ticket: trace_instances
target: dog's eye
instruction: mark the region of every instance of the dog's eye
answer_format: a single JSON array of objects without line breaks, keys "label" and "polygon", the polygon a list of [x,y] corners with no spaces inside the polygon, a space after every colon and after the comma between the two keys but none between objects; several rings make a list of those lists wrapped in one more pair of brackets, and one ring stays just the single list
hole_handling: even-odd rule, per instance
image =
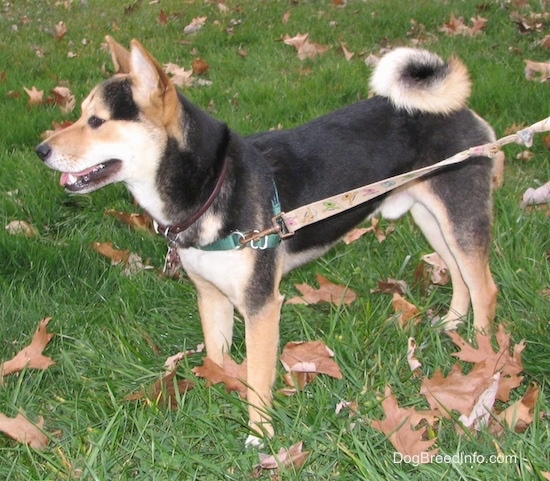
[{"label": "dog's eye", "polygon": [[88,120],[88,124],[91,128],[95,129],[101,126],[101,125],[106,121],[96,116],[91,116]]}]

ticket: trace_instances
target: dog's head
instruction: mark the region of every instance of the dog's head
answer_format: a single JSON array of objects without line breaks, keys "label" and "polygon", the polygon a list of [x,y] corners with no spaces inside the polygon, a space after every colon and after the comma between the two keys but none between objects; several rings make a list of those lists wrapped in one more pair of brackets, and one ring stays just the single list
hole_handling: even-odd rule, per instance
[{"label": "dog's head", "polygon": [[82,115],[74,124],[54,134],[36,148],[37,154],[50,168],[62,172],[60,183],[67,191],[75,193],[88,193],[115,182],[125,182],[132,191],[133,186],[143,192],[148,190],[147,182],[154,182],[160,159],[169,138],[176,139],[181,145],[185,143],[181,120],[182,112],[175,87],[157,62],[136,40],[132,41],[130,51],[126,50],[110,37],[106,37],[117,73],[112,77],[94,88],[82,104]]}]

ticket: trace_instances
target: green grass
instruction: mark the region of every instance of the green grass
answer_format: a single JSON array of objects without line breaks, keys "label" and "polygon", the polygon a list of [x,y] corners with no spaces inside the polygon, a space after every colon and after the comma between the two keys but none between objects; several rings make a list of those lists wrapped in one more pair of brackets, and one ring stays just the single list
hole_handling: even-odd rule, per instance
[{"label": "green grass", "polygon": [[[52,315],[49,330],[57,334],[45,351],[57,364],[45,372],[29,371],[8,378],[0,390],[0,412],[12,416],[22,410],[32,419],[44,416],[51,447],[39,453],[0,435],[0,478],[8,480],[51,480],[248,479],[258,454],[242,447],[246,434],[246,405],[220,387],[206,388],[202,382],[180,398],[180,408],[174,412],[151,404],[124,402],[125,396],[155,381],[167,356],[202,342],[193,287],[184,279],[178,282],[159,278],[149,270],[129,279],[90,248],[94,241],[108,241],[137,253],[159,268],[166,248],[161,238],[131,231],[103,213],[108,208],[133,211],[132,200],[122,186],[112,186],[88,196],[71,198],[57,186],[58,175],[43,167],[32,152],[41,133],[63,117],[55,106],[28,108],[22,86],[50,90],[59,83],[67,84],[81,101],[90,89],[105,77],[101,66],[111,69],[109,55],[99,47],[108,32],[125,45],[135,36],[162,62],[175,62],[188,68],[195,56],[208,61],[211,86],[185,90],[185,95],[244,135],[277,126],[291,127],[368,95],[368,70],[362,61],[370,53],[377,53],[381,44],[409,45],[410,18],[424,25],[428,39],[424,46],[446,56],[455,53],[466,62],[475,83],[470,105],[493,125],[499,136],[514,122],[528,124],[548,116],[548,85],[524,80],[523,58],[546,62],[549,53],[534,44],[543,34],[520,35],[509,17],[511,6],[506,1],[414,2],[349,0],[346,8],[337,8],[329,1],[227,1],[230,13],[221,13],[213,2],[164,0],[160,2],[66,2],[23,0],[1,3],[0,27],[2,122],[0,133],[0,225],[15,219],[31,222],[41,234],[32,239],[0,233],[0,360],[7,360],[28,343],[39,319]],[[453,363],[454,345],[424,322],[407,331],[386,320],[391,316],[390,297],[369,293],[380,278],[400,277],[412,284],[419,258],[431,250],[409,219],[403,219],[384,244],[367,236],[351,247],[340,245],[322,259],[287,276],[280,289],[286,296],[296,295],[295,282],[315,283],[315,272],[355,289],[360,299],[346,309],[326,306],[284,306],[280,340],[322,339],[331,347],[344,374],[342,382],[321,377],[294,398],[276,396],[273,414],[277,434],[264,451],[269,452],[302,440],[311,454],[302,470],[284,472],[279,479],[406,480],[540,479],[540,471],[550,471],[550,426],[538,417],[524,434],[509,433],[496,440],[484,432],[474,437],[458,437],[449,423],[441,424],[437,445],[446,454],[516,455],[515,463],[434,464],[419,466],[393,463],[393,449],[382,434],[372,429],[367,420],[381,417],[380,396],[388,383],[403,406],[426,407],[419,393],[420,381],[412,378],[405,361],[407,337],[414,334],[427,375],[439,366],[446,372]],[[505,186],[496,192],[492,271],[500,288],[497,321],[505,324],[515,342],[526,339],[524,386],[513,395],[517,400],[531,381],[542,386],[536,415],[549,409],[550,349],[549,299],[539,293],[550,284],[548,217],[541,210],[521,211],[518,206],[523,190],[550,180],[549,154],[538,137],[532,150],[536,156],[527,164],[514,159],[520,147],[508,147]],[[486,32],[475,38],[446,36],[437,29],[453,14],[468,19],[480,14],[489,20]],[[311,40],[331,47],[324,56],[302,62],[280,38],[309,31]],[[422,309],[445,310],[451,290],[443,286],[428,294],[414,287],[410,299]],[[342,400],[358,400],[360,417],[334,414],[334,406]],[[197,16],[208,16],[206,26],[194,36],[185,36],[182,28]],[[191,368],[202,361],[199,355],[185,360],[179,375],[192,379]],[[235,357],[244,356],[243,328],[236,326]],[[69,31],[59,42],[49,34],[61,19]],[[339,52],[340,40],[357,55],[348,63]],[[170,15],[167,26],[156,23],[161,9]],[[465,338],[474,334],[468,325],[458,330]],[[284,25],[282,15],[290,10],[290,20]],[[541,1],[529,5],[540,13]],[[67,117],[77,119],[78,109]],[[68,59],[69,50],[79,55]]]}]

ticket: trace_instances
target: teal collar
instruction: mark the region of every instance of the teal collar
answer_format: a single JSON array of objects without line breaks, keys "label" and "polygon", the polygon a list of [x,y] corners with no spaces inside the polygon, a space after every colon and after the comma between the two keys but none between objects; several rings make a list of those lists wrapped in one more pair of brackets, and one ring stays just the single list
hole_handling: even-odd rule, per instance
[{"label": "teal collar", "polygon": [[[278,246],[281,240],[281,236],[278,234],[269,234],[253,240],[243,243],[242,240],[246,238],[245,233],[238,231],[234,231],[226,237],[205,246],[196,246],[196,248],[207,251],[221,251],[239,249],[248,247],[262,250],[270,248],[274,248]],[[274,182],[274,194],[272,200],[272,208],[274,216],[280,215],[282,211],[278,191]],[[261,231],[254,231],[255,233],[259,233]]]}]

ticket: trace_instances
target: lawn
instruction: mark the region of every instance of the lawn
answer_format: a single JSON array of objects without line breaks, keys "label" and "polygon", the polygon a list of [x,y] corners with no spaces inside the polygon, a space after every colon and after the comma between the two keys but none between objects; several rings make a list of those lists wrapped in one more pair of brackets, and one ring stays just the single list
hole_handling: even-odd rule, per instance
[{"label": "lawn", "polygon": [[[48,370],[27,369],[0,384],[0,413],[12,417],[22,412],[34,422],[43,416],[48,448],[37,451],[0,433],[0,478],[7,480],[250,480],[259,453],[245,448],[247,405],[222,385],[210,386],[193,375],[192,368],[202,363],[203,353],[186,357],[178,368],[178,378],[193,380],[195,388],[179,395],[175,411],[153,401],[127,401],[127,396],[151,385],[163,374],[165,358],[202,343],[194,289],[184,274],[178,281],[159,276],[154,268],[129,276],[91,248],[95,242],[111,242],[118,249],[129,250],[157,269],[162,268],[166,246],[162,237],[129,228],[104,211],[139,212],[123,186],[115,185],[86,196],[70,196],[58,186],[58,175],[42,165],[32,150],[53,121],[77,120],[80,103],[93,86],[112,73],[110,57],[101,44],[106,33],[126,45],[135,37],[162,63],[172,62],[189,70],[194,59],[201,58],[210,66],[197,85],[182,90],[190,100],[243,135],[271,128],[294,126],[369,95],[367,58],[387,47],[420,45],[445,57],[455,54],[469,67],[474,86],[469,105],[492,124],[499,138],[514,125],[531,124],[550,115],[549,85],[524,78],[524,60],[548,61],[548,49],[541,42],[548,30],[548,1],[360,1],[296,0],[156,1],[2,0],[0,22],[0,93],[3,123],[0,129],[0,224],[21,219],[36,228],[37,236],[11,235],[2,227],[0,233],[0,363],[9,359],[28,344],[40,319],[52,317],[47,330],[56,334],[43,353],[56,361]],[[437,368],[447,375],[455,361],[456,345],[429,323],[429,312],[443,312],[450,301],[450,286],[426,287],[414,281],[418,264],[431,249],[409,218],[401,219],[383,243],[368,234],[352,245],[340,244],[321,259],[286,276],[280,291],[289,298],[298,294],[295,283],[316,284],[316,273],[354,290],[359,297],[352,305],[285,305],[282,312],[281,345],[298,340],[323,340],[334,352],[343,380],[321,376],[291,398],[276,393],[273,413],[276,435],[261,451],[269,455],[298,442],[310,453],[302,467],[256,473],[260,479],[433,480],[541,479],[550,469],[550,426],[548,420],[550,381],[550,245],[548,208],[521,209],[519,203],[526,188],[540,186],[550,179],[550,155],[541,135],[536,137],[529,160],[519,160],[525,147],[507,146],[504,185],[495,192],[491,269],[499,288],[496,323],[505,327],[514,345],[525,339],[523,383],[511,393],[511,402],[518,401],[533,382],[541,389],[531,423],[522,433],[508,430],[496,438],[486,429],[460,436],[449,419],[438,422],[436,447],[450,459],[424,464],[401,462],[386,436],[372,427],[371,420],[381,419],[385,386],[390,386],[401,407],[427,409],[426,399],[419,393],[422,378],[413,376],[406,361],[407,339],[414,336],[423,376],[432,377]],[[389,295],[370,292],[388,277],[405,280],[410,287],[406,298],[420,309],[422,322],[401,326],[396,320]],[[76,97],[77,108],[65,115],[56,104],[29,105],[25,87],[49,92],[58,85],[67,86]],[[282,38],[308,32],[310,41],[328,47],[325,53],[303,61]],[[488,24],[478,35],[449,35],[442,28],[453,15],[471,26],[470,18],[484,17]],[[237,322],[233,357],[240,361],[245,356],[242,324]],[[342,400],[356,402],[356,416],[334,410]],[[205,16],[203,27],[193,34],[184,33],[186,25]],[[457,331],[466,340],[476,339],[469,322]],[[283,388],[283,369],[279,365],[276,389]],[[353,55],[348,61],[343,54],[342,42]]]}]

